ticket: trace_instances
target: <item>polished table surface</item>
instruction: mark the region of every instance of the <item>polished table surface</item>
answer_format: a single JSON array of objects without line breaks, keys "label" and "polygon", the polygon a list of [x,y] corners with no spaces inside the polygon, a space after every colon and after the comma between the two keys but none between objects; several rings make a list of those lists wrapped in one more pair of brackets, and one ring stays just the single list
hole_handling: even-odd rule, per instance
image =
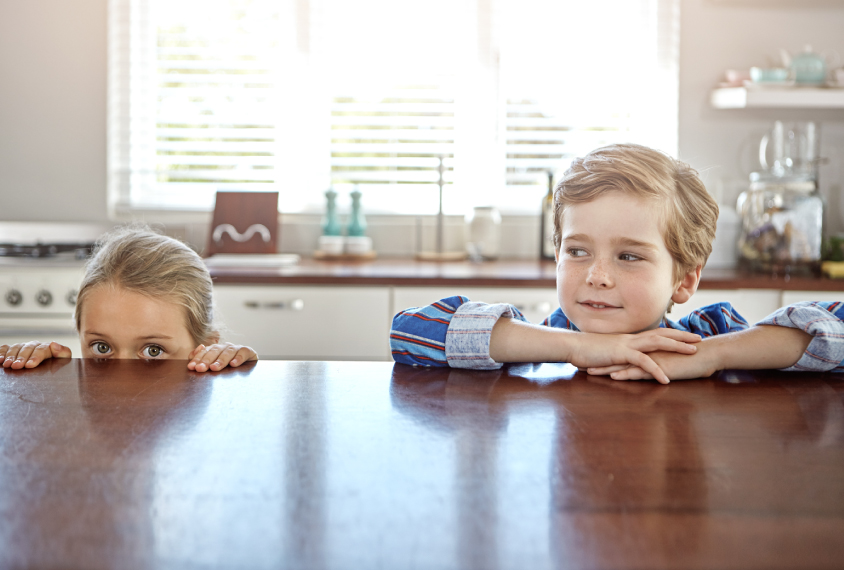
[{"label": "polished table surface", "polygon": [[723,372],[711,378],[670,384],[614,382],[584,375],[567,365],[512,365],[495,372],[425,370],[387,363],[260,361],[238,369],[201,375],[185,371],[183,362],[56,360],[32,371],[0,371],[0,568],[482,568],[841,568],[844,564],[844,379],[837,375]]}]

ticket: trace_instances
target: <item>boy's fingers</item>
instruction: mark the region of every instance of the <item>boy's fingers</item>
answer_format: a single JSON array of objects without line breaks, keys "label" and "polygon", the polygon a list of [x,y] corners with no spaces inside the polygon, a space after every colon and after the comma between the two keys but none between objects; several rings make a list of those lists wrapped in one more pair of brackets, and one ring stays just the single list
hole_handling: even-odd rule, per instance
[{"label": "boy's fingers", "polygon": [[663,337],[658,343],[658,350],[668,351],[687,354],[694,354],[697,350],[696,344],[691,344]]},{"label": "boy's fingers", "polygon": [[[648,355],[639,352],[637,357],[635,354],[629,361],[643,370],[659,382],[663,384],[668,384],[670,381],[667,376],[657,364]],[[624,371],[616,373],[617,375],[624,376]],[[614,379],[623,379],[621,378],[616,378],[611,375]]]},{"label": "boy's fingers", "polygon": [[690,342],[694,343],[702,340],[702,337],[698,334],[680,330],[667,328],[654,329],[654,333],[660,336],[665,337],[684,342]]},{"label": "boy's fingers", "polygon": [[638,380],[653,379],[653,376],[647,373],[639,367],[631,367],[611,374],[610,377],[614,380],[626,381],[627,380]]},{"label": "boy's fingers", "polygon": [[591,375],[606,375],[626,369],[631,366],[627,364],[622,364],[620,365],[615,365],[600,367],[590,367],[586,369],[586,372]]}]

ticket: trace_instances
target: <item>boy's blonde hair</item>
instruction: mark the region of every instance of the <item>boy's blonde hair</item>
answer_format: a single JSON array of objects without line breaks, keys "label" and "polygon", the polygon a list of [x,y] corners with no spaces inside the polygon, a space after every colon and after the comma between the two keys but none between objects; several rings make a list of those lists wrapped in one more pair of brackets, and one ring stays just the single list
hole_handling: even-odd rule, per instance
[{"label": "boy's blonde hair", "polygon": [[703,266],[711,253],[719,210],[716,201],[710,196],[695,170],[685,163],[656,150],[637,144],[618,144],[600,148],[574,160],[555,189],[554,198],[554,245],[560,249],[562,215],[567,207],[573,204],[588,202],[607,192],[617,191],[655,200],[662,205],[663,235],[666,246],[674,261],[674,277],[676,281],[699,265]]},{"label": "boy's blonde hair", "polygon": [[219,333],[214,322],[214,315],[212,281],[203,260],[185,244],[173,238],[156,233],[146,226],[130,225],[117,228],[107,233],[98,240],[93,253],[86,265],[84,277],[80,286],[75,309],[75,320],[78,331],[81,324],[81,310],[90,291],[101,285],[118,287],[153,298],[167,300],[185,308],[187,330],[197,345],[212,343],[219,339]]}]

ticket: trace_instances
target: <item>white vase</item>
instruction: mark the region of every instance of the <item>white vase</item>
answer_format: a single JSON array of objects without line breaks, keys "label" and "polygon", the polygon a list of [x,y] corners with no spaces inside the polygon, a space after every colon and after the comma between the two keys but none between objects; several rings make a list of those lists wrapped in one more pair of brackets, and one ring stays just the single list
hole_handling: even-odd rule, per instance
[{"label": "white vase", "polygon": [[491,206],[475,207],[471,213],[466,216],[466,241],[467,251],[472,259],[495,259],[500,255],[501,233],[501,216],[497,209]]}]

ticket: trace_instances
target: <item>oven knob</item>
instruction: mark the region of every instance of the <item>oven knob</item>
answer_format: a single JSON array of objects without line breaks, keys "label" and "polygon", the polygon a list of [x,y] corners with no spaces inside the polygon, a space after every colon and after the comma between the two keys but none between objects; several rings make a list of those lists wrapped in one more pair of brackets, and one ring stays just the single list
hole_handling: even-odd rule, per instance
[{"label": "oven knob", "polygon": [[8,304],[12,306],[17,306],[21,304],[23,299],[22,300],[22,295],[19,291],[15,289],[11,289],[5,294],[5,299]]},{"label": "oven knob", "polygon": [[71,306],[75,306],[77,298],[78,292],[76,289],[71,289],[67,294],[65,298],[66,302]]},{"label": "oven knob", "polygon": [[50,305],[53,299],[52,295],[49,291],[45,290],[40,290],[36,296],[36,300],[38,304],[45,307]]}]

